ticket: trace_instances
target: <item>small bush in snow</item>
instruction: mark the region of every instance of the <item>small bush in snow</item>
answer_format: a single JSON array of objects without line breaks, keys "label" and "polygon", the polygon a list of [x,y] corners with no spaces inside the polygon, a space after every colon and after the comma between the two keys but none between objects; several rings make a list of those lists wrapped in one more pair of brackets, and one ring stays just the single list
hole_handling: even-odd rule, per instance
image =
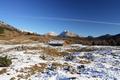
[{"label": "small bush in snow", "polygon": [[10,60],[7,56],[4,57],[0,57],[0,67],[7,67],[12,64],[11,58]]}]

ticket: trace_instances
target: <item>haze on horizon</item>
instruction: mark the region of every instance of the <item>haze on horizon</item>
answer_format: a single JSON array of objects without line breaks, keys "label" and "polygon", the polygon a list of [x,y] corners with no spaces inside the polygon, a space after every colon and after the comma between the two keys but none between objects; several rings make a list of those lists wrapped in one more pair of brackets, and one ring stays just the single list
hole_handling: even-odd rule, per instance
[{"label": "haze on horizon", "polygon": [[68,30],[76,33],[83,36],[89,36],[87,35],[97,36],[105,34],[116,34],[120,33],[120,4],[119,6],[120,2],[119,0],[0,0],[0,20],[2,20],[20,29],[36,32],[42,34],[49,32],[54,32],[59,33],[63,31],[64,30]]}]

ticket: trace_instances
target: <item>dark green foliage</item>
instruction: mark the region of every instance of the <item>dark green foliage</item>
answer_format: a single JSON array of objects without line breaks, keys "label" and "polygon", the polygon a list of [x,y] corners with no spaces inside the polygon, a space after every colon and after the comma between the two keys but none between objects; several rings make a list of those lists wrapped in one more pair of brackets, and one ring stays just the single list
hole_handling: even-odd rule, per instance
[{"label": "dark green foliage", "polygon": [[2,28],[0,28],[0,34],[3,34],[4,33],[4,29]]},{"label": "dark green foliage", "polygon": [[3,57],[0,57],[0,67],[7,67],[11,64],[12,64],[11,58],[10,60],[7,56]]}]

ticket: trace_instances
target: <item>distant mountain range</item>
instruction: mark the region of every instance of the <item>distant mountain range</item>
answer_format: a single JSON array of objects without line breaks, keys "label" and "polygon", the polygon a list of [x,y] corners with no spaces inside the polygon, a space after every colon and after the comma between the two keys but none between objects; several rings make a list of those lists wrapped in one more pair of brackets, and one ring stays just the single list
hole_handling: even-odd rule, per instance
[{"label": "distant mountain range", "polygon": [[42,35],[35,33],[28,32],[22,31],[8,24],[1,21],[0,22],[0,40],[9,40],[16,41],[20,42],[19,41],[23,42],[24,41],[32,41],[30,40],[35,41],[46,42],[52,39],[64,39],[67,44],[76,43],[74,44],[78,43],[76,44],[92,45],[110,45],[114,46],[118,45],[116,46],[120,45],[120,34],[112,35],[108,34],[96,37],[90,36],[86,37],[82,37],[77,34],[73,32],[68,31],[66,30],[62,32],[59,34],[57,34],[53,32],[49,32],[44,35]]},{"label": "distant mountain range", "polygon": [[103,35],[95,38],[101,39],[105,39],[116,38],[120,38],[120,34],[113,35],[107,34],[105,35]]},{"label": "distant mountain range", "polygon": [[49,32],[43,35],[47,36],[57,36],[58,34],[54,32]]}]

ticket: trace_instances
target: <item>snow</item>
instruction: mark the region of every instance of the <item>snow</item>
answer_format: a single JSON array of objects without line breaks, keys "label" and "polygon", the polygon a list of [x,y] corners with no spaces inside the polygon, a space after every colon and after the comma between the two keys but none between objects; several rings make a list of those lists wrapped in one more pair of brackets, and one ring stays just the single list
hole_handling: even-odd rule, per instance
[{"label": "snow", "polygon": [[52,40],[47,43],[51,44],[64,44],[64,41],[62,40]]},{"label": "snow", "polygon": [[[44,60],[43,59],[39,57],[44,54],[45,55],[45,53],[42,53],[41,50],[25,50],[13,49],[20,46],[36,47],[35,46],[49,47],[47,46],[49,45],[42,43],[30,43],[28,44],[24,44],[10,45],[0,44],[1,53],[0,56],[3,56],[8,55],[12,60],[12,64],[8,67],[6,67],[7,71],[6,73],[0,74],[0,80],[10,80],[11,78],[15,78],[15,80],[55,80],[120,80],[120,47],[104,46],[89,46],[89,47],[98,48],[94,51],[86,52],[74,52],[70,54],[72,55],[67,55],[61,58],[62,57],[53,58],[55,59],[51,59],[50,60],[51,56],[46,56],[48,58]],[[47,65],[43,68],[45,70],[41,71],[43,72],[39,71],[31,75],[25,79],[26,75],[30,74],[29,69],[30,68],[36,65],[39,65],[43,63]],[[73,47],[74,45],[74,48],[84,48],[88,46],[86,46],[79,44],[73,44],[73,45],[65,46],[57,47],[59,50],[64,51],[68,49],[73,49]],[[66,56],[73,56],[74,58],[75,59],[67,60],[65,58]],[[80,61],[81,60],[86,61],[90,61],[90,63],[86,63],[86,64],[79,63]],[[51,64],[54,63],[61,64],[56,67],[55,69],[56,66]],[[18,75],[21,75],[22,73],[23,77],[18,77]],[[2,67],[0,69],[1,70],[4,68]],[[52,47],[52,48],[56,48],[56,47]],[[37,69],[36,67],[35,69]],[[10,51],[7,51],[8,50]],[[61,65],[63,66],[60,66]]]}]

